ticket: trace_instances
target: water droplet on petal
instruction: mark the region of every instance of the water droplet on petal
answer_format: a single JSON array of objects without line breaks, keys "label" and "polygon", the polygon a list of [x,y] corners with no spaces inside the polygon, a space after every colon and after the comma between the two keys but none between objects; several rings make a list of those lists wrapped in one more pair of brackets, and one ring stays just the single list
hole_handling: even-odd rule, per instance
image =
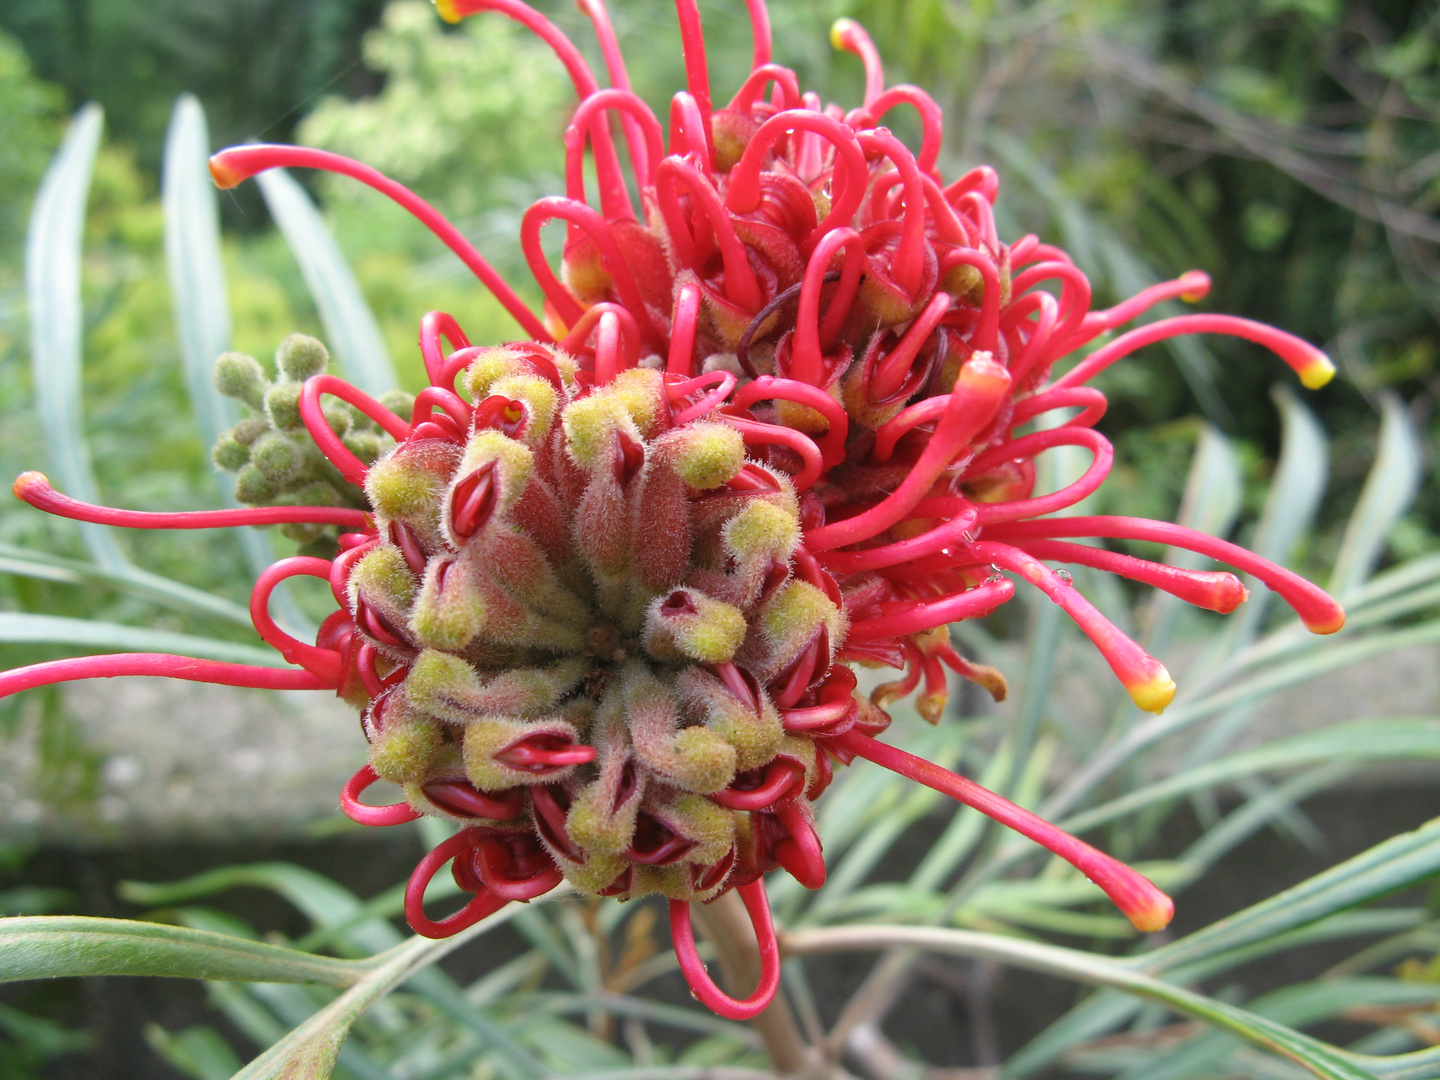
[{"label": "water droplet on petal", "polygon": [[1062,568],[1054,571],[1054,576],[1060,581],[1065,584],[1071,584],[1073,580],[1073,576],[1069,571]]}]

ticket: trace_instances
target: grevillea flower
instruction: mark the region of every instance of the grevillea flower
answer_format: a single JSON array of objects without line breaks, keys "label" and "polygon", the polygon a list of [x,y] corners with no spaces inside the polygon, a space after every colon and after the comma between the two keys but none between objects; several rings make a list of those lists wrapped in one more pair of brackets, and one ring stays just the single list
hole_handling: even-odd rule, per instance
[{"label": "grevillea flower", "polygon": [[[350,176],[390,196],[430,227],[498,297],[530,339],[476,348],[447,314],[425,315],[419,339],[429,383],[411,403],[378,402],[330,373],[319,342],[287,338],[272,382],[249,357],[223,356],[216,378],[251,411],[215,451],[251,509],[161,515],[108,510],[64,498],[33,472],[15,483],[20,498],[61,516],[144,528],[282,524],[314,553],[280,560],[254,586],[254,626],[295,670],[268,669],[165,656],[101,656],[36,665],[0,676],[0,693],[70,679],[150,673],[253,687],[331,688],[360,709],[371,760],[343,789],[340,805],[355,821],[382,826],[434,815],[458,827],[416,867],[405,908],[416,932],[441,937],[567,880],[585,895],[667,897],[680,965],[701,999],[726,1017],[752,1017],[774,996],[780,964],[762,876],[779,868],[815,889],[827,873],[812,809],[838,765],[862,756],[976,807],[1070,861],[1102,888],[1141,931],[1165,926],[1172,902],[1136,872],[970,781],[885,743],[886,704],[918,690],[918,710],[933,722],[945,708],[947,668],[1003,697],[1004,677],[959,655],[944,627],[989,613],[1014,595],[1013,573],[1060,605],[1090,638],[1139,707],[1159,713],[1176,689],[1164,667],[1104,618],[1050,562],[1109,570],[1223,614],[1246,599],[1235,575],[1167,567],[1073,539],[1149,540],[1197,552],[1251,574],[1280,594],[1315,633],[1339,630],[1345,615],[1318,587],[1238,547],[1175,525],[1126,517],[1055,516],[1093,493],[1112,467],[1112,445],[1094,428],[1107,402],[1087,381],[1139,347],[1187,332],[1235,334],[1270,348],[1314,388],[1334,372],[1321,351],[1271,327],[1217,314],[1162,319],[1118,335],[1052,379],[1052,368],[1163,300],[1203,298],[1210,281],[1197,271],[1096,311],[1087,279],[1063,252],[1030,236],[1002,243],[994,225],[997,174],[983,165],[948,183],[937,172],[941,110],[916,86],[887,86],[872,43],[857,24],[841,19],[832,38],[865,63],[865,101],[850,111],[800,91],[794,73],[772,62],[765,6],[753,0],[754,68],[727,105],[713,107],[696,2],[677,2],[689,85],[672,99],[667,131],[632,91],[602,0],[581,0],[598,36],[611,86],[603,89],[573,44],[521,0],[438,0],[447,20],[489,10],[522,22],[556,50],[580,98],[566,136],[567,194],[541,199],[524,215],[520,243],[546,300],[543,317],[532,312],[460,233],[417,196],[361,163],[313,149],[252,144],[215,154],[211,172],[223,188],[275,166],[314,167]],[[750,998],[733,1000],[711,982],[696,953],[688,905],[737,889],[755,922],[764,974]],[[337,606],[312,644],[287,636],[267,612],[271,590],[295,574],[328,580]],[[1087,449],[1092,465],[1063,491],[1035,496],[1035,457],[1061,445]],[[423,910],[425,886],[446,863],[470,901],[438,922]],[[899,105],[918,111],[924,135],[917,155],[880,124]],[[559,218],[568,229],[558,278],[540,248],[540,227]],[[853,665],[890,665],[904,674],[863,697]],[[384,807],[360,801],[377,778],[401,785],[404,800]],[[583,185],[586,148],[594,152],[598,210]],[[611,131],[612,112],[627,149],[628,178]],[[1031,421],[1059,410],[1060,422],[1030,430]]]}]

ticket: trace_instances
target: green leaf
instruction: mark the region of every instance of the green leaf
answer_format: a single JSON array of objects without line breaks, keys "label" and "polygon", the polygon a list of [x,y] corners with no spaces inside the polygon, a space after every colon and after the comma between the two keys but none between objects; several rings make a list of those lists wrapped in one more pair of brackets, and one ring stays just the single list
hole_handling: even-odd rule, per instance
[{"label": "green leaf", "polygon": [[[1310,411],[1287,385],[1279,384],[1272,394],[1281,415],[1281,453],[1255,536],[1247,546],[1263,558],[1284,566],[1300,537],[1308,531],[1318,510],[1328,477],[1329,447],[1326,435]],[[1247,576],[1246,583],[1253,595],[1234,618],[1228,639],[1235,644],[1251,640],[1259,629],[1273,594],[1256,580]]]},{"label": "green leaf", "polygon": [[[318,927],[331,929],[364,914],[364,905],[353,893],[318,873],[289,863],[269,862],[217,868],[179,881],[159,883],[122,882],[118,891],[123,898],[133,903],[151,906],[166,906],[180,904],[238,887],[262,888],[277,893],[299,910]],[[382,918],[371,917],[352,925],[339,940],[351,951],[368,954],[392,948],[404,940],[400,932]],[[430,894],[438,897],[445,877]]]},{"label": "green leaf", "polygon": [[1400,834],[1327,871],[1199,931],[1130,961],[1147,972],[1159,973],[1249,945],[1357,905],[1440,872],[1440,817],[1413,831]]},{"label": "green leaf", "polygon": [[[1433,983],[1407,983],[1392,979],[1355,978],[1321,980],[1289,986],[1248,1002],[1246,1008],[1256,1014],[1290,1026],[1310,1024],[1330,1018],[1353,1006],[1381,1006],[1433,1004],[1440,1000],[1440,987]],[[1126,1080],[1176,1080],[1197,1074],[1212,1076],[1226,1072],[1219,1064],[1235,1047],[1234,1038],[1224,1034],[1210,1031],[1154,1060],[1145,1068],[1127,1071]]]},{"label": "green leaf", "polygon": [[129,975],[248,981],[319,983],[339,987],[354,985],[370,968],[370,961],[345,961],[206,931],[155,923],[75,916],[38,916],[0,919],[0,982],[76,976]]},{"label": "green leaf", "polygon": [[[323,1080],[331,1075],[339,1050],[355,1021],[375,1003],[451,951],[512,918],[523,906],[512,904],[453,937],[437,940],[415,937],[376,958],[373,968],[349,989],[284,1036],[234,1076],[233,1080]],[[533,1074],[509,1058],[499,1058],[496,1063],[505,1075],[519,1080]]]},{"label": "green leaf", "polygon": [[[183,94],[176,101],[165,143],[162,182],[166,259],[183,371],[187,393],[205,446],[210,447],[238,420],[239,408],[216,389],[212,372],[217,356],[231,348],[231,316],[222,258],[217,191],[208,170],[209,136],[203,107],[193,95]],[[252,571],[256,576],[276,560],[268,534],[250,526],[233,530]],[[273,599],[281,621],[302,628],[311,623],[283,589]],[[216,469],[212,474],[218,493],[231,507],[239,507],[231,477]]]},{"label": "green leaf", "polygon": [[212,373],[215,359],[231,347],[231,318],[221,254],[218,204],[213,181],[208,173],[209,139],[204,109],[193,95],[183,94],[177,99],[165,141],[162,180],[166,260],[186,387],[205,445],[211,445],[238,420],[238,408],[215,389]]},{"label": "green leaf", "polygon": [[1387,393],[1381,398],[1382,418],[1377,456],[1347,526],[1328,587],[1331,593],[1346,599],[1366,581],[1380,557],[1389,534],[1414,500],[1423,474],[1422,445],[1404,403],[1396,395]]},{"label": "green leaf", "polygon": [[1241,777],[1317,763],[1340,761],[1356,762],[1416,759],[1440,757],[1440,718],[1364,721],[1333,726],[1230,756],[1218,761],[1192,766],[1184,772],[1136,790],[1100,806],[1069,817],[1058,824],[1069,832],[1082,832],[1155,803],[1193,792],[1208,790]]},{"label": "green leaf", "polygon": [[149,1024],[145,1031],[146,1041],[172,1068],[198,1080],[226,1080],[242,1065],[234,1051],[222,1036],[212,1028],[205,1026],[190,1027],[178,1033],[172,1033],[156,1024]]},{"label": "green leaf", "polygon": [[[1226,537],[1233,528],[1242,505],[1243,485],[1239,462],[1229,440],[1210,424],[1201,427],[1176,522],[1216,537]],[[1151,653],[1163,651],[1174,629],[1176,619],[1186,606],[1182,600],[1157,589],[1150,604],[1149,632],[1144,642]],[[1204,555],[1167,547],[1160,561],[1168,565],[1200,570],[1209,564]]]},{"label": "green leaf", "polygon": [[63,644],[104,651],[173,653],[229,662],[276,667],[287,667],[278,652],[265,648],[192,635],[93,620],[19,612],[0,612],[0,642]]},{"label": "green leaf", "polygon": [[[83,426],[82,385],[82,334],[85,323],[81,300],[81,257],[86,207],[94,163],[103,131],[103,110],[92,102],[77,112],[40,186],[30,218],[26,249],[25,272],[31,334],[31,358],[37,409],[51,464],[62,487],[75,497],[92,503],[100,500]],[[83,522],[79,527],[94,561],[113,569],[127,563],[107,526]]]},{"label": "green leaf", "polygon": [[378,324],[336,242],[308,194],[284,169],[274,169],[259,174],[256,178],[274,220],[288,242],[315,303],[330,347],[349,381],[375,397],[398,385]]},{"label": "green leaf", "polygon": [[157,575],[144,572],[127,565],[112,570],[90,563],[0,543],[0,572],[69,584],[104,583],[132,596],[175,610],[216,617],[248,627],[253,626],[247,609],[229,601]]},{"label": "green leaf", "polygon": [[[336,941],[338,949],[364,955],[395,947],[403,940],[399,932],[369,904],[363,903],[351,892],[320,874],[291,864],[275,862],[221,868],[171,883],[122,882],[119,893],[130,902],[152,905],[173,905],[237,887],[258,887],[278,893],[308,917],[318,929],[305,939],[312,948],[317,941]],[[416,973],[411,988],[431,1001],[438,1009],[474,1033],[524,1073],[530,1059],[501,1026],[471,1004],[449,977],[435,968]],[[460,892],[447,874],[427,891],[432,899]],[[524,919],[538,915],[536,908],[513,905],[505,910]]]},{"label": "green leaf", "polygon": [[1371,1075],[1352,1062],[1344,1052],[1265,1017],[1141,973],[1108,958],[1046,944],[969,931],[916,927],[854,925],[794,931],[783,935],[782,948],[789,956],[907,946],[934,953],[989,959],[1098,986],[1117,989],[1203,1021],[1246,1042],[1299,1065],[1325,1080],[1371,1080]]}]

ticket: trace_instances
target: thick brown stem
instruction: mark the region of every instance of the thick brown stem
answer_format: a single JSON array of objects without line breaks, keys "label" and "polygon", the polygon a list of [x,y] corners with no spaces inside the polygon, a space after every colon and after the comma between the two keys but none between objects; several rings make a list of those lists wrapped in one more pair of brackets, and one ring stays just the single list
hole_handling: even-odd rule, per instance
[{"label": "thick brown stem", "polygon": [[[692,905],[692,916],[704,938],[714,946],[725,989],[733,995],[744,996],[754,988],[760,975],[759,948],[747,911],[737,894],[732,889],[710,903]],[[819,1049],[807,1045],[785,996],[781,992],[766,1009],[749,1022],[761,1036],[777,1073],[807,1080],[819,1080],[829,1074]]]}]

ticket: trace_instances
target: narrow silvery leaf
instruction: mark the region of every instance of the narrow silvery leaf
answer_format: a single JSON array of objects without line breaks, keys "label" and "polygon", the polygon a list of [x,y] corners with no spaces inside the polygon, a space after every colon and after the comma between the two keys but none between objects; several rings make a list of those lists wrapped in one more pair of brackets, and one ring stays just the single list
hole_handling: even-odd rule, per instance
[{"label": "narrow silvery leaf", "polygon": [[1412,503],[1421,481],[1423,468],[1420,438],[1403,403],[1395,394],[1382,396],[1382,418],[1377,456],[1348,523],[1328,588],[1336,596],[1346,598],[1367,580],[1383,552],[1385,543],[1394,527]]},{"label": "narrow silvery leaf", "polygon": [[[82,351],[81,256],[86,206],[93,169],[103,129],[103,110],[92,102],[78,111],[40,186],[30,218],[27,237],[25,271],[37,411],[51,461],[63,489],[89,503],[101,501],[83,428],[82,395]],[[118,568],[127,564],[107,526],[87,523],[79,525],[92,558],[105,567]]]},{"label": "narrow silvery leaf", "polygon": [[[1213,426],[1206,424],[1201,428],[1176,521],[1180,524],[1214,536],[1226,537],[1233,528],[1242,505],[1243,487],[1239,462],[1229,440]],[[1176,619],[1185,606],[1182,600],[1157,590],[1150,604],[1149,632],[1145,645],[1152,651],[1163,650],[1173,632]],[[1208,569],[1211,562],[1203,556],[1171,547],[1166,549],[1161,560],[1164,564],[1191,569]]]},{"label": "narrow silvery leaf", "polygon": [[[217,391],[212,377],[216,357],[231,348],[231,316],[221,250],[218,202],[215,187],[208,170],[209,136],[203,106],[188,93],[177,98],[165,144],[162,181],[166,260],[185,384],[200,434],[207,451],[240,416],[237,405]],[[235,531],[253,573],[257,575],[276,559],[267,535],[247,526]],[[288,626],[301,630],[310,624],[286,592],[275,596],[278,617]],[[235,506],[233,478],[217,470],[213,473],[219,495],[231,506]]]},{"label": "narrow silvery leaf", "polygon": [[[1329,445],[1327,437],[1313,415],[1283,383],[1272,394],[1281,413],[1282,427],[1281,452],[1265,506],[1253,540],[1248,546],[1263,558],[1284,565],[1299,539],[1310,527],[1318,510],[1328,477],[1329,463]],[[1260,627],[1272,594],[1255,580],[1246,580],[1252,598],[1236,613],[1230,639],[1233,647],[1250,640]]]},{"label": "narrow silvery leaf", "polygon": [[284,169],[274,169],[256,176],[269,209],[294,254],[315,303],[330,347],[348,380],[371,395],[378,395],[398,385],[378,324],[334,238],[308,194]]},{"label": "narrow silvery leaf", "polygon": [[231,320],[220,245],[219,215],[215,189],[206,166],[209,153],[208,131],[202,106],[189,94],[177,98],[165,144],[162,183],[167,267],[186,386],[198,426],[208,447],[239,418],[236,406],[215,389],[211,373],[216,358],[231,347]]},{"label": "narrow silvery leaf", "polygon": [[350,986],[366,975],[367,963],[349,962],[208,931],[148,922],[71,916],[40,916],[0,919],[0,982],[73,976],[136,975],[277,982],[320,983],[339,987]]},{"label": "narrow silvery leaf", "polygon": [[277,667],[286,666],[277,652],[267,648],[168,631],[163,631],[95,620],[36,614],[25,612],[0,612],[0,642],[62,644],[105,651],[171,653],[237,663]]}]

